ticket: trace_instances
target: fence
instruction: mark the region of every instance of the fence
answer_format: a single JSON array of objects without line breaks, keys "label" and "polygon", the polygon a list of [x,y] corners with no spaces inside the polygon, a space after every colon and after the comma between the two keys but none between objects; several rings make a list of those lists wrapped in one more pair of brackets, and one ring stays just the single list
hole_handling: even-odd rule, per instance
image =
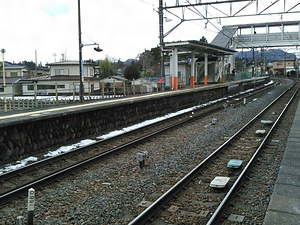
[{"label": "fence", "polygon": [[[41,108],[59,105],[73,104],[74,103],[79,102],[79,96],[35,96],[37,97],[32,96],[12,97],[7,97],[4,103],[4,99],[2,95],[0,98],[0,112],[10,111],[14,111],[30,109],[35,108]],[[106,95],[102,96],[96,95],[95,96],[91,95],[89,96],[84,96],[84,100],[87,101],[96,100],[100,100],[114,98],[118,98],[125,97],[122,95]]]}]

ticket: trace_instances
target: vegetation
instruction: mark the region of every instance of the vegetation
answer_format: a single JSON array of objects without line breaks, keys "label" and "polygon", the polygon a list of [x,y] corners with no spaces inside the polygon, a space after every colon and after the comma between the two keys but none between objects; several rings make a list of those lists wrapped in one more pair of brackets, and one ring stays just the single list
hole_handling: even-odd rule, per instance
[{"label": "vegetation", "polygon": [[127,66],[124,71],[124,77],[129,80],[138,79],[140,76],[140,72],[136,63],[135,62],[134,60],[131,64],[132,65]]},{"label": "vegetation", "polygon": [[141,76],[144,77],[150,77],[155,76],[155,75],[160,73],[160,48],[156,47],[149,50],[151,51],[147,50],[139,55],[138,66],[141,72]]},{"label": "vegetation", "polygon": [[208,43],[207,39],[203,36],[202,37],[199,41],[201,42]]},{"label": "vegetation", "polygon": [[99,63],[99,76],[101,79],[115,75],[114,74],[114,69],[111,63],[107,57],[103,60],[100,60]]}]

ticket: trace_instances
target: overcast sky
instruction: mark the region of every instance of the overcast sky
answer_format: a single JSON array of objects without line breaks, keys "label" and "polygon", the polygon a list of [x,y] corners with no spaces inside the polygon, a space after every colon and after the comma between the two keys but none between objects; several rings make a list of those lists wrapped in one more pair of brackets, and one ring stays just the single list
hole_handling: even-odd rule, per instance
[{"label": "overcast sky", "polygon": [[[78,60],[78,0],[0,0],[0,48],[6,50],[5,57],[5,61],[18,62],[25,60],[30,61],[35,61],[35,50],[37,53],[37,62],[48,63],[61,60],[63,53],[67,60]],[[98,43],[104,52],[98,53],[93,50],[93,46],[85,46],[83,49],[83,59],[91,59],[95,60],[107,57],[124,61],[129,58],[134,58],[146,49],[150,49],[157,46],[159,42],[158,11],[158,0],[81,0],[81,12],[82,44]],[[165,41],[191,40],[198,40],[204,35],[210,43],[217,34],[219,29],[226,24],[243,23],[240,19],[230,20],[210,21],[206,26],[204,21],[185,22],[177,28],[169,35],[165,39]],[[178,23],[178,19],[170,14],[163,15],[173,20],[169,23],[165,23],[165,33]],[[265,20],[273,22],[279,20],[279,16],[271,16],[273,17]],[[171,6],[175,4],[176,0],[168,0],[163,2]],[[296,20],[292,18],[300,18],[300,14],[293,14],[290,20]],[[175,12],[181,16],[181,10]],[[195,3],[195,0],[190,0],[191,3]]]}]

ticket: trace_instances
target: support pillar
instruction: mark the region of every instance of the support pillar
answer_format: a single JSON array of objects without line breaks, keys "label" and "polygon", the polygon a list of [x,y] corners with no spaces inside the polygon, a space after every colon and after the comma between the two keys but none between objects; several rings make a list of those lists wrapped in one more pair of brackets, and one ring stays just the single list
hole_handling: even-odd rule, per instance
[{"label": "support pillar", "polygon": [[193,88],[195,88],[195,55],[196,54],[192,53],[191,64],[191,71],[190,86]]},{"label": "support pillar", "polygon": [[179,49],[175,48],[172,50],[173,60],[174,60],[173,63],[174,63],[173,65],[174,69],[173,78],[174,85],[173,88],[174,90],[178,90],[178,50]]},{"label": "support pillar", "polygon": [[173,81],[174,67],[174,63],[173,52],[170,56],[170,67],[169,71],[170,69],[170,73],[169,80],[170,88],[173,88],[174,86]]},{"label": "support pillar", "polygon": [[222,61],[222,83],[225,83],[225,58],[223,55],[221,59]]},{"label": "support pillar", "polygon": [[204,54],[205,58],[205,62],[204,69],[205,69],[204,74],[204,86],[207,86],[208,84],[208,54]]}]

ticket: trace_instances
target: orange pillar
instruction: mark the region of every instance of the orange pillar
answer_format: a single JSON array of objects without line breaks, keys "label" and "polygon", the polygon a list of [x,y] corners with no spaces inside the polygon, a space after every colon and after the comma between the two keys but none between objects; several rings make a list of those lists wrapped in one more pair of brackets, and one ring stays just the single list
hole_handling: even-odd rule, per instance
[{"label": "orange pillar", "polygon": [[178,90],[178,76],[174,76],[174,90]]},{"label": "orange pillar", "polygon": [[208,76],[206,74],[204,77],[204,86],[207,86],[208,84]]},{"label": "orange pillar", "polygon": [[191,73],[190,86],[193,88],[195,88],[195,55],[196,54],[192,53],[191,64]]},{"label": "orange pillar", "polygon": [[195,80],[193,74],[191,77],[190,83],[191,81],[191,87],[194,88],[195,88]]},{"label": "orange pillar", "polygon": [[208,84],[208,54],[204,54],[205,58],[205,62],[204,69],[205,67],[204,76],[204,86],[207,86]]},{"label": "orange pillar", "polygon": [[173,52],[172,57],[174,61],[173,60],[174,71],[173,69],[174,73],[173,75],[174,83],[173,90],[178,90],[178,49],[175,47],[173,50]]}]

